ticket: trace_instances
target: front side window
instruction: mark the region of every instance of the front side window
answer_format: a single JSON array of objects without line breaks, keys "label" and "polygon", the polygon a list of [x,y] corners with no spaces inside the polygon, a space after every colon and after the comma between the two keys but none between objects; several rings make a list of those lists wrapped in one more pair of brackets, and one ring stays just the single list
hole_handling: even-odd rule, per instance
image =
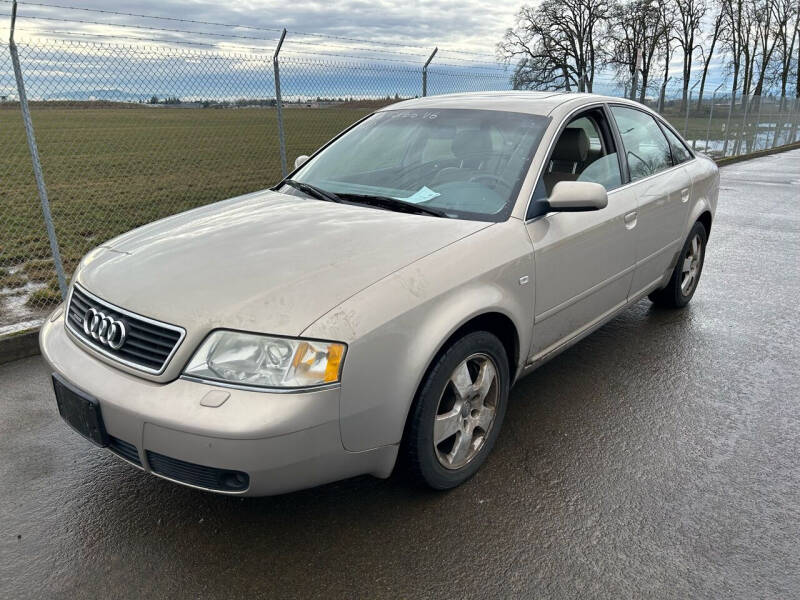
[{"label": "front side window", "polygon": [[592,109],[570,120],[558,136],[535,189],[526,219],[529,219],[547,212],[548,208],[546,201],[550,196],[556,184],[562,181],[575,181],[599,183],[610,191],[620,186],[622,181],[619,158],[605,112],[600,109]]},{"label": "front side window", "polygon": [[[371,116],[336,140],[304,165],[292,177],[293,181],[311,185],[337,195],[346,201],[377,197],[388,198],[437,210],[447,217],[494,221],[506,220],[549,120],[543,116],[501,111],[462,109],[383,110]],[[285,184],[280,190],[288,193],[302,193]]]},{"label": "front side window", "polygon": [[582,181],[598,183],[610,191],[621,185],[621,176],[618,157],[614,147],[614,142],[606,125],[604,114],[601,110],[594,110],[590,113],[579,116],[568,123],[556,142],[542,177],[548,198],[558,181]]},{"label": "front side window", "polygon": [[692,156],[685,144],[667,127],[662,127],[664,133],[668,140],[671,149],[673,161],[675,165],[691,160]]},{"label": "front side window", "polygon": [[639,110],[613,105],[611,109],[621,136],[630,172],[631,182],[654,174],[672,166],[672,158],[669,145],[659,126],[651,116]]}]

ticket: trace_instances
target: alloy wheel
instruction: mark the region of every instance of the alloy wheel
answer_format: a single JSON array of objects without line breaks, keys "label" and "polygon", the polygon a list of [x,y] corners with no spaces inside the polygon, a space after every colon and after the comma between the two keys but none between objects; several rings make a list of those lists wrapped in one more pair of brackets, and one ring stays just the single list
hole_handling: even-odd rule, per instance
[{"label": "alloy wheel", "polygon": [[699,277],[699,272],[702,264],[703,250],[702,240],[699,234],[695,234],[690,243],[683,261],[680,286],[681,292],[684,296],[689,296],[697,282]]},{"label": "alloy wheel", "polygon": [[435,418],[433,433],[433,442],[437,458],[440,464],[448,469],[459,469],[471,461],[483,447],[496,417],[499,388],[498,370],[492,358],[486,354],[478,353],[469,356],[457,366],[451,375],[439,400]]}]

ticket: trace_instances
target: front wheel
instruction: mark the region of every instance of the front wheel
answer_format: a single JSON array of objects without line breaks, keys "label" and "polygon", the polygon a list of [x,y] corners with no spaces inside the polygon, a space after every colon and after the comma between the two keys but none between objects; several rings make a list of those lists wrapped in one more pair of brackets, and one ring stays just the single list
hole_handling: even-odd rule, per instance
[{"label": "front wheel", "polygon": [[665,287],[650,294],[649,298],[656,305],[672,308],[680,308],[686,306],[691,299],[697,287],[703,266],[707,239],[707,231],[702,223],[696,221],[682,249],[670,279]]},{"label": "front wheel", "polygon": [[404,461],[412,478],[434,489],[442,490],[455,487],[473,475],[481,466],[490,452],[499,433],[505,413],[509,390],[509,367],[505,349],[497,337],[487,332],[480,331],[468,334],[456,342],[439,357],[424,379],[411,411],[403,445]]}]

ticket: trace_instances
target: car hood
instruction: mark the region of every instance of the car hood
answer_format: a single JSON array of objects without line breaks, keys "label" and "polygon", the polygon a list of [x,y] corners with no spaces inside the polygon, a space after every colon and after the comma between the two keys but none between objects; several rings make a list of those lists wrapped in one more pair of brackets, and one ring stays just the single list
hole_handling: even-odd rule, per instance
[{"label": "car hood", "polygon": [[200,208],[155,222],[114,239],[86,255],[75,279],[95,295],[128,310],[183,327],[193,335],[220,327],[296,336],[328,310],[378,280],[420,258],[490,225],[486,223],[397,213],[365,207],[330,203],[268,191],[262,191]]}]

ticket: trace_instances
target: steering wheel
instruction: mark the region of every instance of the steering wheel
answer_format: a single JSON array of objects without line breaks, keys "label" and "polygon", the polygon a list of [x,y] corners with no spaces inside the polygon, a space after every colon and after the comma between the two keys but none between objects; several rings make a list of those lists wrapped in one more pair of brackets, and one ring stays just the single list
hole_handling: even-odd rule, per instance
[{"label": "steering wheel", "polygon": [[468,179],[468,182],[473,183],[477,183],[483,180],[488,180],[496,184],[491,188],[495,190],[498,184],[506,188],[510,189],[511,187],[507,182],[496,175],[487,173],[479,173],[474,175]]}]

